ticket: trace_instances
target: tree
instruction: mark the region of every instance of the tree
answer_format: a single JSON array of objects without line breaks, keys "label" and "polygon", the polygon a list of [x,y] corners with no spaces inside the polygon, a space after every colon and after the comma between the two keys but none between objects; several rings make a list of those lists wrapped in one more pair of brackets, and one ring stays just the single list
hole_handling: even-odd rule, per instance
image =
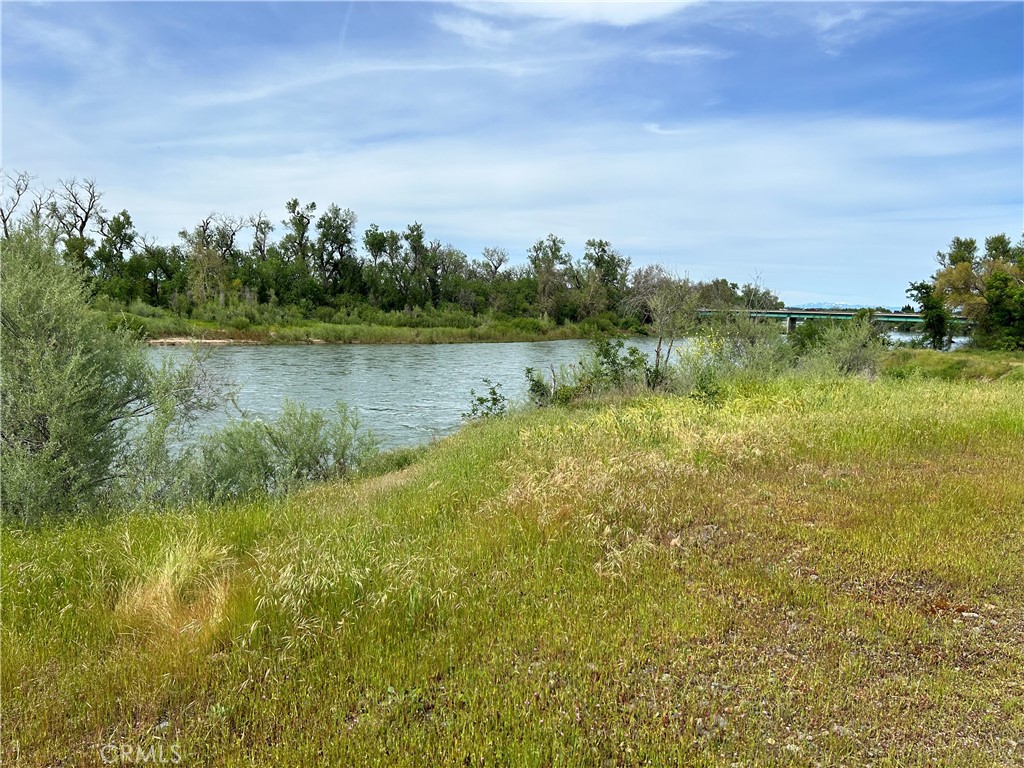
[{"label": "tree", "polygon": [[27,172],[19,172],[15,174],[4,171],[2,177],[4,192],[4,196],[0,204],[0,225],[2,225],[2,234],[4,238],[10,237],[11,228],[15,220],[16,212],[24,196],[28,192],[31,185],[32,178]]},{"label": "tree", "polygon": [[509,260],[508,252],[502,248],[488,246],[483,249],[481,264],[485,266],[487,279],[494,280],[503,266],[507,264]]},{"label": "tree", "polygon": [[56,225],[56,236],[62,243],[68,260],[81,266],[91,276],[95,266],[91,260],[90,250],[96,243],[90,235],[105,213],[101,201],[102,195],[94,179],[87,179],[80,181],[73,177],[66,180],[59,180],[60,189],[56,191],[49,204],[49,216]]},{"label": "tree", "polygon": [[126,263],[132,258],[136,244],[139,238],[127,209],[109,218],[101,218],[99,227],[102,239],[94,254],[93,261],[96,272],[97,290],[122,301],[127,301],[137,293],[125,278]]},{"label": "tree", "polygon": [[200,406],[199,370],[191,366],[175,371],[154,368],[142,343],[127,329],[109,330],[103,317],[89,309],[89,291],[80,268],[64,263],[47,233],[37,223],[12,228],[0,267],[0,440],[3,450],[1,515],[4,520],[35,521],[47,516],[76,514],[112,494],[119,479],[133,474],[132,424],[162,408],[165,414]]},{"label": "tree", "polygon": [[224,294],[228,278],[227,267],[222,250],[216,247],[215,226],[216,214],[212,213],[197,224],[193,231],[183,230],[178,234],[185,245],[187,285],[187,296],[195,305],[202,305],[216,298],[223,304]]},{"label": "tree", "polygon": [[321,282],[327,295],[334,296],[342,293],[363,294],[362,266],[358,260],[355,230],[357,218],[355,213],[348,209],[342,210],[333,203],[319,218],[316,223],[318,234],[314,250],[314,273]]},{"label": "tree", "polygon": [[945,349],[949,344],[948,338],[950,325],[949,320],[949,315],[940,297],[935,291],[933,284],[923,281],[911,283],[905,294],[919,305],[924,322],[923,329],[923,335],[933,349]]},{"label": "tree", "polygon": [[553,234],[549,234],[546,238],[540,239],[528,250],[528,260],[537,282],[537,306],[542,316],[546,320],[553,315],[557,319],[559,305],[566,287],[566,270],[571,267],[571,255],[564,250],[565,241]]},{"label": "tree", "polygon": [[687,278],[680,279],[672,275],[660,265],[653,265],[636,270],[632,277],[628,303],[637,314],[643,323],[651,325],[658,338],[655,354],[654,368],[657,373],[667,371],[675,341],[696,326],[701,297],[697,286]]},{"label": "tree", "polygon": [[771,310],[784,308],[784,304],[775,293],[761,285],[758,279],[751,283],[744,284],[739,292],[739,298],[744,308],[751,310]]},{"label": "tree", "polygon": [[949,311],[961,313],[974,324],[973,341],[980,346],[1013,349],[1024,349],[1024,236],[1017,245],[1011,245],[1008,237],[1004,234],[987,238],[985,254],[978,256],[976,240],[954,237],[948,252],[938,252],[937,259],[941,268],[933,277],[933,290]]},{"label": "tree", "polygon": [[611,308],[616,308],[624,297],[628,281],[631,262],[629,258],[623,256],[613,249],[607,240],[591,239],[586,241],[583,259],[585,264],[589,265],[594,271],[597,282],[602,287],[605,306],[598,309]]},{"label": "tree", "polygon": [[312,202],[302,207],[298,199],[294,198],[286,202],[286,210],[290,216],[282,222],[287,232],[280,241],[280,249],[286,261],[298,265],[302,270],[306,270],[312,251],[313,243],[311,230],[316,208],[316,203]]}]

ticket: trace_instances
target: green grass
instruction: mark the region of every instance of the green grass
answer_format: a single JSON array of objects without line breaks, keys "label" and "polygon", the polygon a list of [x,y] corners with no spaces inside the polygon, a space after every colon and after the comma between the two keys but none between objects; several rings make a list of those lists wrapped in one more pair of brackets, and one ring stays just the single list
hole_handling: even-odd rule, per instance
[{"label": "green grass", "polygon": [[1005,378],[1013,381],[1024,382],[1024,356],[1019,353],[968,349],[945,352],[930,350],[897,349],[888,355],[882,367],[883,375],[898,377],[916,376],[946,380],[992,380]]},{"label": "green grass", "polygon": [[348,485],[321,485],[281,502],[263,501],[163,515],[136,514],[3,533],[2,713],[4,765],[100,765],[103,744],[177,748],[185,765],[1017,765],[1024,759],[1024,476],[1024,389],[1016,381],[945,381],[916,376],[869,381],[781,379],[728,391],[718,403],[654,397],[524,413],[470,425],[436,447],[394,460],[397,470]]},{"label": "green grass", "polygon": [[385,325],[372,323],[338,323],[299,319],[288,325],[247,324],[240,327],[182,317],[165,312],[150,317],[123,312],[107,312],[108,321],[112,326],[126,323],[146,339],[155,340],[181,337],[202,340],[213,340],[268,344],[323,343],[412,344],[487,342],[514,342],[588,338],[595,334],[596,326],[569,323],[560,325],[533,320],[484,320],[470,327]]}]

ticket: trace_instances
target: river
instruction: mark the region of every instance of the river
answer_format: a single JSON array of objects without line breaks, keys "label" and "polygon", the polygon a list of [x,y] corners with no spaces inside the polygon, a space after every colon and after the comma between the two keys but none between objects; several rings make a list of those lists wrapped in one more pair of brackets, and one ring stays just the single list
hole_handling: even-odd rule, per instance
[{"label": "river", "polygon": [[[576,362],[587,353],[587,341],[413,345],[214,345],[204,348],[207,369],[220,380],[232,383],[238,408],[253,416],[267,419],[277,417],[286,398],[319,409],[330,410],[339,399],[357,410],[363,425],[379,437],[384,448],[421,444],[455,431],[472,405],[471,389],[486,394],[485,378],[502,386],[499,391],[512,402],[525,402],[527,388],[524,370],[529,366],[546,371]],[[239,415],[234,406],[204,416],[198,428],[204,431],[224,423],[232,415]],[[187,347],[152,347],[154,357],[168,356],[173,360],[185,360],[191,353]],[[656,342],[642,338],[631,343],[646,351],[653,351]]]},{"label": "river", "polygon": [[[420,444],[456,431],[472,404],[471,390],[486,395],[485,378],[501,386],[499,391],[513,403],[526,401],[525,368],[532,367],[550,374],[550,369],[578,362],[587,352],[587,341],[568,340],[544,342],[416,345],[217,345],[204,348],[207,369],[219,380],[232,383],[236,405],[203,416],[197,427],[201,432],[217,427],[241,411],[267,420],[279,415],[286,397],[315,409],[330,410],[339,399],[356,409],[363,426],[375,432],[385,449]],[[192,352],[186,347],[153,347],[151,354],[183,361]],[[629,343],[652,355],[656,341],[636,338]],[[892,333],[893,340],[908,341],[912,335]]]}]

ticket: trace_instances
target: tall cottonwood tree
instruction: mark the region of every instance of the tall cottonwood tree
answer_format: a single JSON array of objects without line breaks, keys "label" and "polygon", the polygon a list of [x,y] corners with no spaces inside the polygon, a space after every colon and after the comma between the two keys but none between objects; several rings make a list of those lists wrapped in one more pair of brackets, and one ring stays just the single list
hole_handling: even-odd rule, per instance
[{"label": "tall cottonwood tree", "polygon": [[528,250],[528,261],[537,282],[537,307],[544,319],[557,318],[559,306],[566,289],[566,273],[572,263],[571,255],[565,250],[565,240],[550,233],[546,238],[540,239]]}]

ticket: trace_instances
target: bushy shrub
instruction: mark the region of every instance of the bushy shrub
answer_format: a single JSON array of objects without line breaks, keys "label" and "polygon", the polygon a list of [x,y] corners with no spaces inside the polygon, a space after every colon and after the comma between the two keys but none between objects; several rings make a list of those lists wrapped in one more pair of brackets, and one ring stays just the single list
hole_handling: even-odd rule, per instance
[{"label": "bushy shrub", "polygon": [[550,381],[540,372],[532,368],[526,368],[529,395],[534,404],[541,406],[549,404],[567,404],[577,399],[612,393],[634,394],[646,390],[656,388],[661,380],[659,373],[640,350],[634,347],[627,347],[622,339],[599,338],[591,341],[588,354],[576,364],[561,366],[557,374],[553,369]]},{"label": "bushy shrub", "polygon": [[1,513],[4,520],[35,521],[48,516],[76,514],[110,498],[135,464],[134,425],[160,409],[172,415],[207,404],[194,365],[176,369],[154,367],[137,335],[122,324],[111,330],[103,314],[92,310],[82,274],[62,262],[49,237],[37,227],[22,226],[4,241],[0,290],[0,433],[3,449]]},{"label": "bushy shrub", "polygon": [[853,319],[824,328],[813,344],[800,359],[805,368],[826,374],[835,373],[842,375],[860,374],[871,375],[877,373],[887,342],[881,331],[873,325],[867,316],[857,315]]},{"label": "bushy shrub", "polygon": [[477,394],[475,390],[470,390],[471,402],[470,411],[462,414],[464,419],[472,419],[498,417],[505,415],[508,410],[508,399],[500,392],[501,384],[493,382],[486,378],[482,381],[487,387],[486,393],[482,395]]},{"label": "bushy shrub", "polygon": [[788,341],[797,355],[807,354],[819,345],[825,332],[836,327],[838,323],[847,321],[818,318],[810,318],[798,324],[788,335]]},{"label": "bushy shrub", "polygon": [[343,403],[338,403],[332,415],[286,400],[281,417],[269,423],[258,419],[239,419],[203,437],[199,444],[198,456],[194,459],[183,458],[190,477],[188,493],[194,497],[218,501],[254,494],[282,495],[312,482],[349,477],[377,453],[378,441],[370,434],[362,430],[356,413]]},{"label": "bushy shrub", "polygon": [[675,389],[703,400],[715,400],[719,395],[726,380],[735,367],[730,357],[727,339],[712,329],[708,329],[703,334],[693,337],[689,343],[676,349],[677,361],[674,370]]}]

